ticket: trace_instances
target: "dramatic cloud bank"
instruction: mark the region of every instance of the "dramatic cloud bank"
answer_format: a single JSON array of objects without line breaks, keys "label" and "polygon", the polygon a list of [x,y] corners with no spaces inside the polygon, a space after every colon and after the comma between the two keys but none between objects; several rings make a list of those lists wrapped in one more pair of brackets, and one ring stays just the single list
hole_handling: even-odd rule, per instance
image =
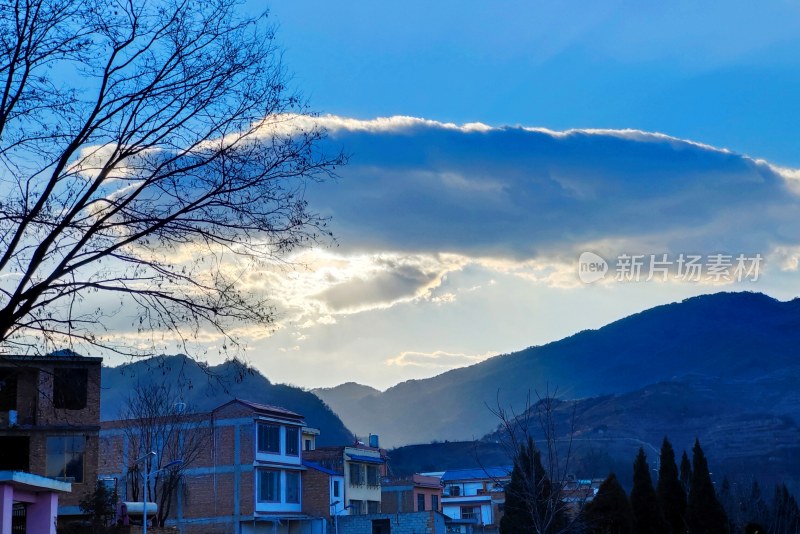
[{"label": "dramatic cloud bank", "polygon": [[[329,216],[337,245],[303,252],[283,263],[241,270],[241,287],[266,294],[274,301],[279,316],[274,329],[239,332],[250,346],[249,358],[272,379],[324,387],[351,380],[382,387],[480,361],[493,355],[556,339],[658,304],[701,293],[723,290],[759,290],[784,298],[795,296],[800,240],[800,172],[696,142],[635,130],[572,130],[561,132],[522,127],[493,127],[482,124],[458,125],[408,117],[361,120],[329,116],[286,121],[281,128],[327,128],[326,150],[343,150],[351,156],[337,180],[308,187],[311,206]],[[725,255],[763,258],[758,279],[744,282],[703,277],[687,281],[640,278],[639,283],[615,282],[613,262],[604,281],[588,284],[578,276],[577,259],[586,250],[609,260],[623,255]],[[200,340],[212,353],[214,336]]]}]

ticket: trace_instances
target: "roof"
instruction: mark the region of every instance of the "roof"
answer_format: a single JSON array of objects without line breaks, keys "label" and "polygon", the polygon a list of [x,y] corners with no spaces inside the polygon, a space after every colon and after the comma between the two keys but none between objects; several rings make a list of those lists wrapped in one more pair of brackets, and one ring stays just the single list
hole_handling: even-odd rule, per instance
[{"label": "roof", "polygon": [[302,415],[282,407],[271,405],[262,404],[241,399],[234,399],[226,403],[217,407],[213,411],[219,410],[233,403],[237,403],[249,408],[262,415],[271,415],[301,420],[305,419]]},{"label": "roof", "polygon": [[302,464],[307,467],[321,472],[333,476],[343,476],[343,474],[327,468],[317,463],[306,460],[302,460]]},{"label": "roof", "polygon": [[353,461],[366,463],[381,464],[385,463],[384,459],[380,457],[369,456],[365,455],[349,454],[348,452],[347,456]]},{"label": "roof", "polygon": [[494,479],[501,478],[506,478],[510,476],[513,466],[503,466],[499,467],[474,468],[466,469],[457,469],[445,471],[441,478],[442,482],[448,482],[464,480]]},{"label": "roof", "polygon": [[95,363],[99,364],[103,361],[103,357],[92,357],[82,356],[71,351],[59,351],[46,355],[27,355],[5,354],[0,355],[0,360],[12,361],[16,362],[57,363],[63,362],[66,363],[72,363],[76,362],[83,363]]},{"label": "roof", "polygon": [[25,472],[17,471],[0,471],[0,484],[8,484],[25,491],[40,492],[46,491],[53,492],[71,492],[71,483]]}]

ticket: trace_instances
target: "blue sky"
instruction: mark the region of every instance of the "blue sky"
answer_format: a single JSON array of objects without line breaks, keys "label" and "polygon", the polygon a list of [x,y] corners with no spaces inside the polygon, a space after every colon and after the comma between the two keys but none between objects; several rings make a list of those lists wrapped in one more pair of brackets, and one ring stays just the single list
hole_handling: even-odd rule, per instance
[{"label": "blue sky", "polygon": [[[328,148],[341,148],[353,156],[336,181],[309,189],[311,204],[331,217],[338,244],[292,257],[293,266],[253,273],[243,283],[272,296],[280,313],[273,332],[246,332],[249,360],[271,379],[309,387],[328,386],[351,380],[383,388],[409,378],[420,378],[604,324],[655,305],[718,290],[755,290],[783,299],[797,297],[797,272],[800,255],[800,161],[796,133],[800,84],[800,2],[599,2],[275,2],[248,2],[247,9],[270,8],[289,72],[329,131]],[[616,281],[614,259],[622,255],[714,256],[763,257],[757,280],[680,279],[674,262],[667,280]],[[610,260],[610,274],[600,282],[584,285],[577,277],[577,257],[586,250]]]}]

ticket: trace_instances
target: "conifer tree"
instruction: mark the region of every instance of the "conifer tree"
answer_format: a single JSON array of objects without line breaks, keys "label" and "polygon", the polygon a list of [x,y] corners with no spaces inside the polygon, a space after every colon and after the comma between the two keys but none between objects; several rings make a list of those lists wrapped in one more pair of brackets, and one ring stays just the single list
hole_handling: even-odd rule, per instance
[{"label": "conifer tree", "polygon": [[770,532],[774,534],[795,534],[800,528],[800,509],[795,499],[788,490],[785,484],[779,484],[776,488],[772,503],[772,522]]},{"label": "conifer tree", "polygon": [[680,481],[673,448],[667,438],[665,437],[662,443],[660,458],[659,477],[656,491],[663,516],[670,532],[674,534],[682,534],[686,532],[685,520],[686,504],[686,493]]},{"label": "conifer tree", "polygon": [[559,531],[564,525],[564,514],[562,504],[551,483],[542,464],[540,452],[530,438],[522,444],[515,460],[511,480],[506,488],[505,512],[500,527],[501,534],[523,534],[536,533],[545,534]]},{"label": "conifer tree", "polygon": [[692,476],[688,499],[686,516],[688,531],[692,534],[728,534],[728,520],[723,508],[716,496],[705,456],[698,440],[696,440],[693,449]]},{"label": "conifer tree", "polygon": [[[745,520],[754,524],[761,525],[769,524],[770,520],[770,511],[763,497],[758,481],[754,480],[751,486],[748,497],[744,500],[745,508],[743,514]],[[762,534],[767,530],[763,529]]]},{"label": "conifer tree", "polygon": [[666,534],[666,528],[650,474],[650,468],[644,450],[640,448],[633,465],[633,485],[630,496],[630,502],[634,520],[634,530],[639,534]]},{"label": "conifer tree", "polygon": [[690,490],[691,484],[692,472],[691,463],[685,450],[684,449],[683,453],[680,466],[680,481],[686,494],[688,500],[688,495]]},{"label": "conifer tree", "polygon": [[595,498],[585,506],[582,516],[585,527],[585,531],[590,534],[633,534],[633,517],[628,497],[617,479],[615,474],[611,473],[601,485]]}]

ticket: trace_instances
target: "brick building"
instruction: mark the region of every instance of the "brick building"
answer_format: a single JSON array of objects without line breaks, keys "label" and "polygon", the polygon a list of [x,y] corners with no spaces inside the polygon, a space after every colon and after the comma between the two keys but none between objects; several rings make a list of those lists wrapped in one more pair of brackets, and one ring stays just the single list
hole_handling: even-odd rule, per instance
[{"label": "brick building", "polygon": [[447,534],[446,517],[439,512],[433,511],[424,512],[392,513],[393,514],[384,513],[342,517],[338,518],[338,534]]},{"label": "brick building", "polygon": [[[256,534],[260,533],[313,534],[325,532],[325,519],[307,514],[303,501],[304,470],[301,441],[314,434],[305,425],[303,416],[285,409],[234,399],[208,413],[181,416],[184,423],[174,439],[184,443],[200,436],[205,444],[191,462],[183,466],[183,487],[178,490],[167,524],[176,526],[184,534]],[[131,490],[128,472],[133,462],[141,455],[129,429],[136,426],[136,421],[110,421],[102,424],[100,474],[118,479],[121,499],[128,500]],[[178,449],[174,457],[163,461],[181,459]]]},{"label": "brick building", "polygon": [[330,527],[334,515],[346,515],[344,495],[344,475],[335,471],[326,468],[314,462],[303,460],[303,466],[307,468],[303,475],[303,508],[306,513],[314,517],[324,518]]},{"label": "brick building", "polygon": [[95,490],[97,477],[100,394],[101,358],[83,357],[69,351],[64,351],[45,356],[3,356],[0,360],[0,465],[0,471],[16,471],[55,479],[71,484],[71,492],[59,494],[58,520],[63,523],[76,518],[81,514],[78,504],[85,495]]},{"label": "brick building", "polygon": [[411,478],[389,482],[385,482],[382,486],[382,500],[381,511],[387,513],[399,513],[430,510],[441,511],[442,486],[438,477],[414,474]]},{"label": "brick building", "polygon": [[[388,457],[385,450],[378,447],[365,445],[358,442],[351,446],[322,447],[304,453],[304,458],[335,473],[344,479],[343,490],[340,505],[350,515],[374,514],[381,512],[381,490],[382,480],[387,474],[387,463]],[[339,513],[338,509],[334,509],[333,513]]]}]

